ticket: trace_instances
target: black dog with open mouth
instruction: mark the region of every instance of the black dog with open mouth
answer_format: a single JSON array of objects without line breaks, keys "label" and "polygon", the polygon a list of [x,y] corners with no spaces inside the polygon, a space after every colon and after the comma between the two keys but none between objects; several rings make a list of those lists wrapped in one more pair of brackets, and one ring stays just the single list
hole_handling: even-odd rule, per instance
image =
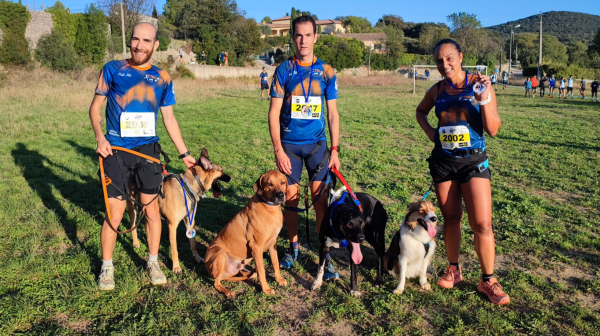
[{"label": "black dog with open mouth", "polygon": [[[322,286],[326,257],[332,248],[347,247],[350,253],[351,277],[351,295],[360,296],[357,284],[357,278],[356,265],[361,264],[363,257],[359,245],[366,240],[375,250],[378,256],[378,263],[377,276],[374,284],[379,287],[383,282],[383,257],[385,253],[385,229],[388,218],[387,214],[381,202],[372,196],[365,193],[356,193],[357,203],[349,193],[343,193],[340,199],[331,203],[320,227],[319,238],[320,245],[319,250],[319,269],[315,280],[312,285],[312,291]],[[358,202],[362,206],[362,212],[359,208]]]}]

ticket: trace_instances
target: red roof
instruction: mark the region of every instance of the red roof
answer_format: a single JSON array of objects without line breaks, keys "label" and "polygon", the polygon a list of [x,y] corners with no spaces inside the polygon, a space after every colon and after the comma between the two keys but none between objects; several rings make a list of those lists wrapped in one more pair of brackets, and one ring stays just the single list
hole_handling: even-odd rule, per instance
[{"label": "red roof", "polygon": [[291,18],[291,16],[284,16],[286,17],[282,17],[277,19],[272,19],[272,21],[286,20],[290,20]]},{"label": "red roof", "polygon": [[335,20],[328,19],[324,20],[318,20],[317,19],[316,24],[320,25],[337,24],[342,24],[342,22],[338,20]]}]

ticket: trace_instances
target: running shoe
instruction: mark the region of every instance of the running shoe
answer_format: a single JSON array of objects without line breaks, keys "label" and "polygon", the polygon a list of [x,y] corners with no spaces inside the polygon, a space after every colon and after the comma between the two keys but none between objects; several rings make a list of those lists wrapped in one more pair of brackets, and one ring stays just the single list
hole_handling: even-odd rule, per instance
[{"label": "running shoe", "polygon": [[331,259],[332,258],[327,258],[325,264],[325,266],[323,278],[324,281],[334,280],[338,280],[339,276],[337,272],[336,273]]},{"label": "running shoe", "polygon": [[300,261],[301,257],[301,255],[298,250],[295,254],[292,250],[288,250],[284,256],[280,261],[280,268],[290,269],[293,265],[296,262]]},{"label": "running shoe", "polygon": [[160,265],[158,261],[152,261],[147,263],[147,270],[152,284],[155,285],[165,284],[167,281],[166,277],[161,270]]},{"label": "running shoe", "polygon": [[510,299],[508,295],[504,291],[503,293],[502,287],[498,282],[496,278],[491,278],[488,283],[481,280],[477,287],[477,291],[486,295],[493,304],[500,305],[506,304],[510,303]]},{"label": "running shoe", "polygon": [[454,286],[462,281],[462,273],[460,267],[460,265],[458,268],[452,265],[448,265],[448,266],[442,277],[438,280],[438,285],[444,288],[453,288]]},{"label": "running shoe", "polygon": [[100,290],[112,290],[115,288],[114,275],[114,266],[106,266],[101,268],[101,270],[98,281],[98,286]]}]

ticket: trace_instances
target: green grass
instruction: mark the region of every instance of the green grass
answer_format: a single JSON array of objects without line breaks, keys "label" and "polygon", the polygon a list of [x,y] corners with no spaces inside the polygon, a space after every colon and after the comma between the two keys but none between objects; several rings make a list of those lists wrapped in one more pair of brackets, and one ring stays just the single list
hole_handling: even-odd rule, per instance
[{"label": "green grass", "polygon": [[[163,287],[153,287],[144,271],[147,249],[144,229],[140,229],[141,249],[133,248],[130,235],[118,236],[115,252],[117,290],[100,293],[95,282],[101,263],[99,232],[104,207],[97,177],[98,161],[86,109],[95,85],[89,81],[38,83],[25,95],[7,87],[1,88],[0,151],[0,264],[0,334],[123,334],[232,335],[311,334],[428,335],[600,335],[600,254],[600,230],[596,223],[600,213],[600,130],[597,104],[575,100],[521,99],[522,90],[512,89],[499,95],[499,109],[503,124],[497,137],[488,139],[492,176],[493,205],[497,252],[496,273],[512,301],[509,306],[495,307],[475,292],[480,273],[466,216],[463,220],[464,233],[461,251],[465,282],[451,291],[434,285],[445,265],[444,242],[440,239],[434,262],[431,292],[421,291],[415,281],[409,281],[404,295],[391,295],[397,281],[386,275],[383,288],[373,287],[376,261],[373,249],[365,245],[365,261],[359,267],[361,298],[349,296],[349,268],[343,252],[335,254],[341,281],[324,285],[317,293],[308,290],[316,272],[316,254],[312,250],[295,271],[282,271],[290,286],[282,288],[268,278],[277,295],[265,296],[256,281],[224,284],[241,295],[232,301],[217,293],[203,265],[195,264],[181,225],[178,242],[184,274],[172,275],[167,229],[163,230],[160,254],[169,283]],[[352,185],[381,199],[390,215],[387,244],[403,217],[407,204],[420,198],[430,183],[426,159],[432,147],[414,119],[414,110],[422,95],[412,95],[412,84],[392,86],[346,87],[341,83],[338,103],[341,116],[342,171]],[[242,87],[192,90],[188,87],[206,85],[197,81],[176,81],[180,103],[174,108],[187,145],[195,155],[206,146],[212,160],[233,177],[221,198],[201,200],[196,221],[200,255],[220,228],[248,201],[255,181],[262,172],[275,168],[267,125],[268,103],[259,101],[259,90]],[[161,123],[159,129],[163,148],[175,158],[176,152]],[[176,159],[168,169],[177,174],[185,167]],[[280,254],[287,245],[284,228],[279,245]],[[312,240],[315,249],[317,244],[311,212]],[[424,92],[426,83],[419,83],[419,91]]]}]

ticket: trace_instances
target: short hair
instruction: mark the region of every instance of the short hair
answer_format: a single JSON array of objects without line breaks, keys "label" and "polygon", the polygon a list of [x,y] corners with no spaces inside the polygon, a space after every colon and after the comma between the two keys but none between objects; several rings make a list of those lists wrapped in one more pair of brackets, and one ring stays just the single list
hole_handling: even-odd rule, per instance
[{"label": "short hair", "polygon": [[312,24],[313,28],[313,34],[315,34],[317,33],[317,29],[315,20],[312,17],[308,16],[298,16],[293,20],[292,25],[294,33],[295,35],[296,27],[297,25],[303,23],[309,22]]},{"label": "short hair", "polygon": [[159,37],[158,28],[152,24],[148,22],[141,22],[137,24],[133,27],[130,38],[130,42],[133,37],[133,36],[135,29],[138,25],[146,23],[151,25],[155,28],[156,32],[155,36],[154,41],[157,41]]},{"label": "short hair", "polygon": [[262,70],[265,70],[266,68],[267,67],[262,67]]},{"label": "short hair", "polygon": [[462,53],[460,45],[455,41],[452,39],[441,39],[436,45],[434,49],[434,55],[436,50],[441,46],[445,44],[449,44],[453,45],[458,52],[458,53]]}]

